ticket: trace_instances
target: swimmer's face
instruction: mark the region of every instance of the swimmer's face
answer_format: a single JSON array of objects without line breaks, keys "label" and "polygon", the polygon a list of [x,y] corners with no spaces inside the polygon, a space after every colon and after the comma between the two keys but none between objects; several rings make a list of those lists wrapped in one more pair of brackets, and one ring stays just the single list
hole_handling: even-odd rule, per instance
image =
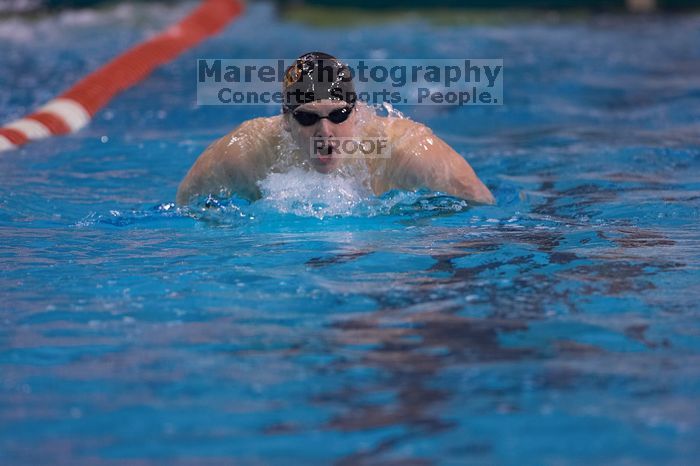
[{"label": "swimmer's face", "polygon": [[[351,137],[355,135],[355,129],[356,113],[347,102],[330,100],[323,100],[309,103],[297,107],[294,111],[285,115],[285,123],[296,143],[308,156],[311,164],[318,172],[329,173],[339,165],[340,159],[333,153],[331,139],[336,138]],[[328,117],[331,113],[336,112],[330,117],[337,117],[341,115],[344,109],[349,112],[346,120],[335,124],[328,118],[315,118],[318,117]],[[304,115],[298,115],[310,121],[316,120],[313,124],[306,126],[299,123],[291,113],[303,111]],[[329,140],[327,145],[323,140]]]}]

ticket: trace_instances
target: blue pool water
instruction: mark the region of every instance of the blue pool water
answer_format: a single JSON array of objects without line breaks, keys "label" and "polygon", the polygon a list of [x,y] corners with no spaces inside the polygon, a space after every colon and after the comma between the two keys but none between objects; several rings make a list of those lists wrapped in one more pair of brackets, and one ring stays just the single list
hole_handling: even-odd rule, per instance
[{"label": "blue pool water", "polygon": [[[0,463],[5,464],[320,464],[691,464],[700,454],[700,77],[700,17],[548,19],[479,26],[440,26],[418,21],[333,29],[283,22],[268,5],[254,4],[242,20],[116,99],[79,135],[43,141],[0,156]],[[345,57],[464,57],[505,59],[504,107],[402,109],[406,114],[429,125],[469,161],[498,198],[498,206],[474,207],[437,193],[394,193],[370,200],[327,184],[317,190],[300,176],[268,180],[265,199],[256,203],[228,202],[205,213],[177,211],[172,204],[178,183],[205,145],[249,117],[275,114],[276,108],[196,107],[194,75],[196,57],[291,57],[317,48]],[[182,15],[191,4],[169,8],[157,5],[123,6],[107,11],[67,12],[47,18],[0,21],[0,119],[9,120],[23,115],[114,55]]]}]

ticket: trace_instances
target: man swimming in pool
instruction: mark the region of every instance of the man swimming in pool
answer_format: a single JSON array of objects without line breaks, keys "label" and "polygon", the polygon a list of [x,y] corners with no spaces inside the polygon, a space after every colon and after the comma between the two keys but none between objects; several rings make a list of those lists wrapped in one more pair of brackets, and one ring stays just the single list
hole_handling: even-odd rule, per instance
[{"label": "man swimming in pool", "polygon": [[[423,187],[442,192],[477,203],[492,204],[494,199],[490,191],[478,178],[467,161],[425,126],[406,118],[378,115],[371,107],[357,100],[349,68],[330,55],[319,52],[313,52],[301,56],[286,72],[283,86],[284,102],[282,115],[246,121],[224,137],[214,142],[201,154],[180,185],[177,194],[177,204],[186,204],[198,196],[206,195],[227,196],[233,193],[252,200],[262,197],[257,183],[271,173],[283,171],[295,167],[304,167],[321,173],[354,176],[358,173],[365,173],[368,186],[377,196],[392,189],[413,190]],[[368,157],[347,157],[348,153],[340,151],[339,141],[353,139],[386,141],[388,158],[376,151]],[[377,148],[383,147],[378,141]]]}]

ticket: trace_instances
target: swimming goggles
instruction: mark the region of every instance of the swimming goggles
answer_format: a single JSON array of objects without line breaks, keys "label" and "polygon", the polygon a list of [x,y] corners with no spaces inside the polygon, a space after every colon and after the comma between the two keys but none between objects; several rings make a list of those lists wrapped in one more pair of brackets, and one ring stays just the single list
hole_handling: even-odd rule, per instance
[{"label": "swimming goggles", "polygon": [[340,124],[348,119],[354,107],[354,106],[349,105],[332,111],[326,116],[322,116],[316,113],[299,110],[293,111],[292,114],[293,118],[302,126],[312,126],[322,119],[326,119],[335,124]]}]

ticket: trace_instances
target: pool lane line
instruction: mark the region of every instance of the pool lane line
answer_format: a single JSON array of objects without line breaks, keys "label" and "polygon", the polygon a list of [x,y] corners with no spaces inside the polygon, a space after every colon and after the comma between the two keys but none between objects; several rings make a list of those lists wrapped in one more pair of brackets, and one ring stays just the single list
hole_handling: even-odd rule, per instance
[{"label": "pool lane line", "polygon": [[94,115],[101,109],[116,95],[146,78],[158,67],[174,59],[182,53],[192,48],[205,39],[217,33],[244,11],[243,0],[204,0],[189,15],[152,38],[138,44],[112,60],[102,67],[86,76],[71,88],[29,115],[0,127],[0,152],[13,149],[30,141],[58,135],[76,132],[88,124]]}]

